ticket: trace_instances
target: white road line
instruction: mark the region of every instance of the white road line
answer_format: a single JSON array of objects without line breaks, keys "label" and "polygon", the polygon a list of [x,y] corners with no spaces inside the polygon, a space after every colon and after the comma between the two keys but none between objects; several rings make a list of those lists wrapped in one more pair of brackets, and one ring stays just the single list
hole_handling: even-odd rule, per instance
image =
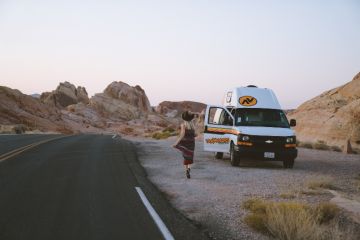
[{"label": "white road line", "polygon": [[151,205],[150,203],[143,192],[140,187],[135,187],[135,188],[139,195],[143,203],[152,217],[160,231],[165,239],[166,240],[174,240],[174,238],[164,223]]},{"label": "white road line", "polygon": [[115,139],[117,136],[117,134],[114,134],[112,138],[113,139]]}]

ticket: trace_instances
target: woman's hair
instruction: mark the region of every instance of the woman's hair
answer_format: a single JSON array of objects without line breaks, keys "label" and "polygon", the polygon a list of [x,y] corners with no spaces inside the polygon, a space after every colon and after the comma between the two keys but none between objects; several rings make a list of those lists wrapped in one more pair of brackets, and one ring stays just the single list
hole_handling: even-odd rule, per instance
[{"label": "woman's hair", "polygon": [[191,130],[195,130],[194,124],[190,121],[184,121],[184,124],[183,122],[185,129]]},{"label": "woman's hair", "polygon": [[191,121],[195,116],[194,114],[188,111],[184,111],[182,114],[182,119],[186,121]]}]

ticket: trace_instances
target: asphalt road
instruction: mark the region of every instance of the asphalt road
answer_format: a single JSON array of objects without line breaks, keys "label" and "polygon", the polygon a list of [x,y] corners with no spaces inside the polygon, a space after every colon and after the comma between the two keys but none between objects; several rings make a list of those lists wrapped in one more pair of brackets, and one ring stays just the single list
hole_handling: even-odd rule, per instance
[{"label": "asphalt road", "polygon": [[0,135],[0,155],[1,155],[17,148],[29,145],[33,143],[52,138],[57,136],[59,135],[54,135],[34,134],[30,134],[26,135]]},{"label": "asphalt road", "polygon": [[[45,143],[4,161],[0,162],[0,240],[24,239],[28,240],[53,239],[118,239],[164,239],[136,192],[135,187],[140,186],[149,197],[150,201],[159,215],[164,217],[166,224],[176,239],[205,239],[204,235],[172,208],[156,189],[146,180],[145,175],[137,161],[135,149],[131,143],[104,135],[79,135],[75,136],[67,136],[63,138]],[[29,139],[10,144],[19,147],[28,143]],[[4,142],[0,135],[0,142]]]}]

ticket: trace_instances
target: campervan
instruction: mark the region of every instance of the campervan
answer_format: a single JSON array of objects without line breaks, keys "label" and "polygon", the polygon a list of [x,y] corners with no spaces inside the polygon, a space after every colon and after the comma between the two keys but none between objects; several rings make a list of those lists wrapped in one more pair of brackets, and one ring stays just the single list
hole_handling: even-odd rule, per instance
[{"label": "campervan", "polygon": [[259,88],[253,85],[248,86],[236,88],[226,92],[222,106],[218,106],[208,105],[205,114],[204,145],[204,150],[214,152],[216,158],[222,158],[224,153],[230,154],[230,161],[232,166],[238,166],[242,159],[253,160],[282,161],[284,168],[293,168],[295,158],[297,157],[296,138],[294,131],[290,128],[296,125],[296,120],[292,119],[289,122],[274,93],[271,89],[263,88]]}]

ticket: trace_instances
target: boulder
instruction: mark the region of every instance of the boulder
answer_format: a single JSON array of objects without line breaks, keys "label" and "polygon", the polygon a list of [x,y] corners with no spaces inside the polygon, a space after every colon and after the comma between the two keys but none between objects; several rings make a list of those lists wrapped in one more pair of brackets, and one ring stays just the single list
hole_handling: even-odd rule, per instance
[{"label": "boulder", "polygon": [[198,102],[188,101],[182,101],[178,102],[164,101],[159,104],[155,109],[156,112],[160,114],[164,115],[168,117],[180,117],[182,112],[186,111],[187,110],[192,111],[190,112],[201,113],[206,107],[206,105],[202,103]]},{"label": "boulder", "polygon": [[128,120],[136,119],[142,117],[146,117],[152,110],[150,103],[146,95],[144,90],[139,86],[132,87],[125,83],[121,82],[113,82],[105,89],[103,93],[97,94],[91,98],[90,103],[93,107],[99,111],[104,117],[109,117],[113,119]]},{"label": "boulder", "polygon": [[297,121],[297,125],[295,128],[299,141],[311,141],[309,142],[323,141],[330,145],[344,146],[344,142],[348,139],[350,139],[353,146],[360,144],[360,93],[360,72],[349,83],[334,89],[327,91],[316,97],[304,103],[288,115],[289,118],[295,118]]},{"label": "boulder", "polygon": [[65,83],[60,83],[60,84],[57,88],[57,89],[51,92],[46,92],[42,94],[40,98],[42,102],[43,102],[49,105],[58,107],[59,108],[64,108],[70,105],[82,102],[83,103],[88,104],[89,100],[88,95],[85,88],[83,87],[77,87],[77,88],[72,84],[68,82],[63,82]]}]

